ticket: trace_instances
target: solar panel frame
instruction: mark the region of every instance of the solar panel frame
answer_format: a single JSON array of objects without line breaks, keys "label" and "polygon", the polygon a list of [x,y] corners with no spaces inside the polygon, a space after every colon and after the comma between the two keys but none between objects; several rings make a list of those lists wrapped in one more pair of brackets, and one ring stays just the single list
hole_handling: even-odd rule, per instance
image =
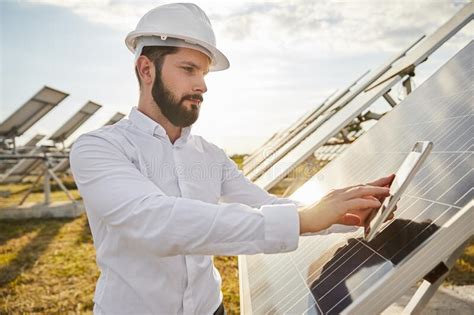
[{"label": "solar panel frame", "polygon": [[[299,250],[286,254],[270,255],[240,256],[239,265],[247,268],[247,273],[241,275],[241,280],[252,275],[253,279],[246,287],[253,287],[252,300],[241,303],[261,305],[254,313],[286,313],[291,306],[289,302],[299,298],[298,307],[307,307],[303,312],[317,313],[336,312],[355,314],[379,313],[394,301],[419,279],[423,277],[441,261],[446,261],[459,246],[474,233],[473,190],[473,161],[474,137],[470,131],[474,125],[474,111],[472,107],[472,93],[474,40],[414,92],[396,108],[383,117],[381,123],[376,125],[338,158],[313,178],[324,191],[337,187],[354,184],[395,170],[411,148],[412,144],[421,138],[433,141],[434,147],[429,159],[408,189],[400,202],[397,218],[381,232],[390,231],[387,238],[369,243],[356,239],[364,234],[361,229],[340,234],[300,238]],[[324,260],[332,257],[332,252],[324,258],[323,254],[341,240],[350,240],[361,249],[383,258],[366,278],[360,276],[369,265],[357,265],[355,271],[344,278],[343,287],[351,288],[342,299],[332,295],[333,307],[329,309],[318,303],[318,310],[310,310],[315,298],[320,302],[323,297],[314,295],[313,284],[320,285],[328,276],[338,279],[334,267],[345,266],[357,257],[341,247],[336,247],[339,260]],[[272,281],[281,276],[285,279],[298,278],[311,288],[313,299],[291,286],[285,285],[277,291],[271,283],[261,285],[267,281]],[[325,267],[320,271],[309,268],[316,256],[324,259],[318,264]],[[395,244],[395,251],[382,250],[388,243]],[[405,234],[403,230],[410,230],[409,226],[415,227],[416,234]],[[395,221],[406,218],[404,225],[396,226]],[[289,258],[294,267],[292,271],[286,262]],[[328,290],[321,286],[318,291],[327,294]],[[251,293],[243,292],[240,297],[247,298]],[[310,202],[317,200],[313,190]],[[333,295],[338,284],[330,288]],[[262,310],[262,302],[270,305]],[[347,283],[359,275],[359,280]],[[333,308],[342,303],[343,308]],[[246,309],[246,314],[253,311]],[[256,287],[255,281],[260,282]]]},{"label": "solar panel frame", "polygon": [[102,107],[102,106],[91,101],[88,101],[84,106],[71,117],[58,129],[48,138],[55,142],[61,142],[65,140],[85,122],[98,110]]},{"label": "solar panel frame", "polygon": [[[354,118],[370,106],[374,101],[387,92],[397,83],[402,80],[404,75],[395,75],[368,89],[380,76],[376,78],[365,87],[365,91],[357,96],[347,105],[333,115],[329,121],[324,121],[322,125],[317,127],[318,131],[312,133],[290,150],[285,150],[285,153],[275,158],[276,161],[268,161],[259,171],[252,174],[248,174],[249,179],[264,189],[269,190],[294,169],[298,165],[306,159],[309,155],[326,142]],[[418,64],[426,60],[427,56],[438,48],[446,41],[465,26],[473,17],[472,9],[473,5],[472,3],[463,9],[431,35],[426,38],[412,49],[407,50],[406,57],[396,59],[403,63],[408,58],[414,64]],[[377,97],[374,98],[370,97],[371,93],[376,93]],[[336,119],[338,123],[334,123]],[[340,123],[342,120],[344,124]]]},{"label": "solar panel frame", "polygon": [[386,73],[368,87],[368,89],[374,88],[384,82],[397,75],[406,72],[410,72],[415,67],[426,60],[440,45],[450,38],[471,21],[474,17],[474,2],[470,2],[463,7],[454,17],[436,31],[436,33],[429,37],[421,43],[404,58],[397,63]]},{"label": "solar panel frame", "polygon": [[[413,261],[409,264],[401,264],[368,290],[343,313],[350,314],[367,314],[368,312],[381,311],[385,309],[394,301],[402,296],[410,287],[414,285],[421,275],[429,273],[439,263],[440,255],[445,254],[442,260],[447,260],[454,251],[466,241],[466,235],[474,234],[474,227],[464,223],[467,222],[474,222],[474,199],[469,204],[464,207],[442,227],[445,227],[439,231],[437,237],[425,241],[425,245],[417,252],[413,252],[406,258]],[[447,239],[451,241],[442,241]]]},{"label": "solar panel frame", "polygon": [[29,129],[42,118],[66,98],[69,94],[52,88],[47,86],[45,86],[7,118],[4,122],[0,123],[0,137],[16,137],[20,136]]}]

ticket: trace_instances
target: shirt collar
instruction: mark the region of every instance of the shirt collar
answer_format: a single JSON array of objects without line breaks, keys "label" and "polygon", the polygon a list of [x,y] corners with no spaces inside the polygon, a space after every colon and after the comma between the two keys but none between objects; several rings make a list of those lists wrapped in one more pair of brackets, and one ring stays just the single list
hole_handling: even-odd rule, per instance
[{"label": "shirt collar", "polygon": [[[139,111],[137,107],[132,107],[131,111],[129,115],[129,119],[132,123],[134,125],[141,130],[150,135],[155,136],[164,137],[168,138],[166,131],[162,126],[143,113]],[[191,127],[193,126],[190,126],[182,128],[180,138],[177,139],[177,141],[182,141],[186,142],[189,138],[191,134]]]}]

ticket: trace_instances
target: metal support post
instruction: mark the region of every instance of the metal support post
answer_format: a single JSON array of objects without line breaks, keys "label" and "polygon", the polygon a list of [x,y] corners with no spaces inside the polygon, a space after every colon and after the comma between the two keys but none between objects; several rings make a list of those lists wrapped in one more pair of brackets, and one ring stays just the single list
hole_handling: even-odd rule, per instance
[{"label": "metal support post", "polygon": [[383,94],[383,97],[388,103],[392,108],[396,106],[397,104],[393,98],[391,97],[389,93],[391,91],[387,91],[387,92]]},{"label": "metal support post", "polygon": [[412,87],[411,76],[407,76],[409,77],[402,82],[402,83],[405,89],[406,93],[406,95],[409,95],[412,91]]},{"label": "metal support post", "polygon": [[50,176],[57,182],[60,187],[65,193],[67,195],[68,199],[74,203],[76,202],[73,197],[68,190],[64,185],[60,179],[56,176],[52,170],[48,169],[47,171]]},{"label": "metal support post", "polygon": [[443,282],[451,269],[454,265],[457,259],[462,255],[464,249],[468,244],[468,240],[459,247],[448,257],[446,261],[442,262],[427,275],[401,314],[419,314],[427,304],[431,298],[435,293],[439,287]]},{"label": "metal support post", "polygon": [[47,160],[48,159],[45,159],[44,164],[45,169],[44,170],[44,203],[45,205],[49,205],[50,203],[51,185],[50,187],[50,175],[48,171],[49,164]]}]

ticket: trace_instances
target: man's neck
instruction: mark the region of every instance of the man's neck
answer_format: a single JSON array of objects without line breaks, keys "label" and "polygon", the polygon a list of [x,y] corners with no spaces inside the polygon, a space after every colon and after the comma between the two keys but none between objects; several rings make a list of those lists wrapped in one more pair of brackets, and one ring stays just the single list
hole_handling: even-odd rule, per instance
[{"label": "man's neck", "polygon": [[138,110],[162,126],[165,130],[172,144],[178,139],[181,135],[182,128],[174,125],[162,114],[158,106],[151,102],[146,103],[139,100]]}]

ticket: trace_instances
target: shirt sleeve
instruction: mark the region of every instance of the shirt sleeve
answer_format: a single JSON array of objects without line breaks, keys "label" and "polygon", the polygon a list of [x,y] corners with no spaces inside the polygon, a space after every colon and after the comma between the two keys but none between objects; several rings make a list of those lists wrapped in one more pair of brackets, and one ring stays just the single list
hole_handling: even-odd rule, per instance
[{"label": "shirt sleeve", "polygon": [[[151,181],[136,168],[119,146],[96,134],[88,134],[80,137],[74,144],[70,154],[71,169],[88,213],[105,225],[109,236],[114,238],[117,243],[131,244],[161,256],[188,255],[229,255],[288,252],[297,248],[299,228],[295,205],[289,204],[279,206],[271,205],[256,207],[239,203],[212,204],[191,199],[167,196]],[[287,229],[279,231],[279,222],[289,222],[295,231]]]},{"label": "shirt sleeve", "polygon": [[221,154],[224,161],[221,195],[221,201],[226,203],[239,202],[254,208],[261,208],[268,211],[264,212],[266,219],[265,223],[266,229],[266,233],[275,233],[271,237],[277,239],[286,239],[296,248],[298,244],[299,234],[299,219],[297,209],[301,204],[293,200],[282,198],[278,198],[253,183],[247,178],[242,173],[234,162],[222,150]]}]

